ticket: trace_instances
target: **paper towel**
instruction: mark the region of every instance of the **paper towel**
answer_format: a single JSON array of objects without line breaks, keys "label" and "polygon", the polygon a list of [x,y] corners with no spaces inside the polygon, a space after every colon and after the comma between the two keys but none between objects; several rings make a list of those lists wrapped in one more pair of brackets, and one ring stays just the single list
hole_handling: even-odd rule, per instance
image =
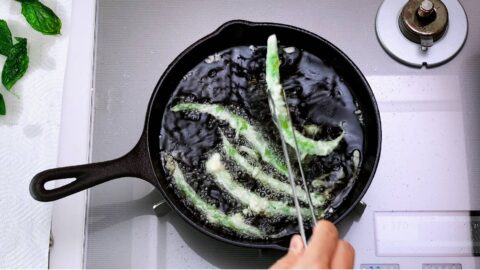
[{"label": "paper towel", "polygon": [[[7,21],[13,36],[24,37],[28,39],[28,45],[30,60],[29,68],[26,74],[13,88],[14,95],[7,92],[4,87],[0,85],[0,92],[4,96],[7,108],[7,115],[0,118],[0,257],[0,268],[48,268],[48,260],[51,214],[51,204],[38,202],[32,199],[29,193],[29,182],[34,175],[42,170],[55,167],[57,162],[57,152],[63,84],[66,62],[69,34],[69,21],[71,10],[71,0],[41,0],[41,2],[52,8],[61,19],[63,23],[62,31],[60,36],[45,36],[30,27],[21,14],[21,3],[11,0],[0,0],[0,18]],[[3,67],[5,58],[0,55],[0,66]]]}]

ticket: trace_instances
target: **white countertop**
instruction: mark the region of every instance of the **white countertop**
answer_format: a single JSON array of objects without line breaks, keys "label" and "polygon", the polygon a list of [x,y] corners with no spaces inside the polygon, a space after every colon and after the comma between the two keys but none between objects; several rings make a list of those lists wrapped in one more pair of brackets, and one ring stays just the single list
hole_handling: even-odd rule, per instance
[{"label": "white countertop", "polygon": [[[27,39],[27,48],[29,60],[27,72],[9,92],[1,85],[0,90],[5,99],[8,114],[0,118],[0,150],[1,154],[0,159],[0,176],[2,187],[0,191],[0,268],[46,268],[48,264],[51,224],[52,204],[40,202],[33,199],[29,192],[30,181],[36,173],[57,166],[62,103],[71,27],[71,13],[72,0],[42,0],[42,3],[51,8],[62,21],[61,35],[50,36],[38,32],[29,25],[22,14],[22,4],[16,1],[2,1],[0,8],[0,17],[7,22],[13,37],[22,37]],[[4,65],[5,57],[1,56],[0,66]]]},{"label": "white countertop", "polygon": [[[58,159],[58,166],[64,166],[88,163],[89,155],[91,98],[93,90],[93,83],[95,20],[96,0],[83,0],[81,1],[72,1],[71,28],[71,33],[64,87]],[[83,268],[84,235],[86,202],[87,195],[85,191],[54,202],[52,216],[52,229],[53,245],[50,252],[50,268]]]}]

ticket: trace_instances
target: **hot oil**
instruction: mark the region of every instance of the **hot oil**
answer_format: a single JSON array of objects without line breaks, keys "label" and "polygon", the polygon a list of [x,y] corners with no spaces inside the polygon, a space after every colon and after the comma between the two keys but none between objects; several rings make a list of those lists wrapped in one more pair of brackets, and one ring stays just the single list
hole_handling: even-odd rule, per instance
[{"label": "hot oil", "polygon": [[[290,197],[276,193],[264,187],[229,160],[222,152],[220,129],[237,148],[242,145],[252,148],[245,139],[240,136],[225,123],[207,114],[192,112],[171,112],[170,107],[182,102],[215,103],[225,105],[232,111],[244,117],[268,138],[279,156],[283,156],[280,147],[278,132],[272,121],[267,98],[265,78],[265,63],[266,47],[241,46],[228,49],[211,56],[188,72],[179,83],[165,111],[161,135],[160,150],[173,156],[180,165],[187,181],[202,198],[227,214],[241,213],[246,207],[238,202],[229,194],[217,185],[214,180],[205,170],[205,163],[212,151],[221,153],[223,162],[236,181],[253,192],[270,200],[281,200],[293,205]],[[329,194],[329,202],[325,207],[332,210],[327,211],[326,217],[337,208],[348,194],[356,175],[352,160],[353,150],[363,151],[363,129],[360,121],[361,109],[357,107],[348,86],[332,67],[313,54],[291,47],[287,48],[280,46],[279,50],[281,61],[281,78],[294,125],[297,130],[314,139],[332,139],[339,135],[343,129],[346,135],[337,149],[326,157],[308,156],[304,159],[303,166],[309,187],[311,192],[325,192],[329,188],[333,190]],[[272,237],[296,233],[296,217],[266,217],[245,212],[247,222],[258,227]],[[288,183],[287,179],[270,166],[262,162],[262,170]],[[312,186],[312,181],[323,175],[322,186]],[[335,178],[335,172],[343,169],[345,177],[341,179]],[[199,214],[190,203],[184,201],[185,205],[191,210],[193,215]],[[237,235],[233,232],[225,230],[227,234]]]}]

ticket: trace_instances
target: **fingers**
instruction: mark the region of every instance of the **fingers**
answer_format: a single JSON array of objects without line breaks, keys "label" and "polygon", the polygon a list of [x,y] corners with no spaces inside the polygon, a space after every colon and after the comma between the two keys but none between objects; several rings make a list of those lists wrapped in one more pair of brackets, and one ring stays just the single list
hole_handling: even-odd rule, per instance
[{"label": "fingers", "polygon": [[331,268],[336,269],[352,269],[353,267],[354,262],[355,252],[352,246],[347,242],[346,241],[340,240],[337,244],[337,246],[331,262]]},{"label": "fingers", "polygon": [[302,254],[304,246],[301,237],[298,235],[294,235],[291,239],[288,253],[274,264],[271,268],[272,269],[289,269],[293,267],[296,263],[300,255]]},{"label": "fingers", "polygon": [[329,268],[331,263],[332,259],[337,247],[338,237],[338,232],[335,226],[331,222],[325,221],[319,221],[316,226],[307,248],[304,252],[302,259],[298,264],[299,268]]},{"label": "fingers", "polygon": [[296,255],[300,255],[302,252],[304,248],[304,245],[301,237],[299,236],[301,235],[294,235],[291,240],[290,243],[290,245],[288,253],[291,254]]},{"label": "fingers", "polygon": [[338,231],[334,225],[328,221],[320,221],[314,229],[313,234],[306,249],[300,236],[296,235],[292,237],[288,253],[271,267],[274,269],[289,269],[293,268],[312,269],[312,268],[321,269],[331,268],[338,269],[344,269],[353,268],[355,253],[353,247],[347,242],[339,239]]}]

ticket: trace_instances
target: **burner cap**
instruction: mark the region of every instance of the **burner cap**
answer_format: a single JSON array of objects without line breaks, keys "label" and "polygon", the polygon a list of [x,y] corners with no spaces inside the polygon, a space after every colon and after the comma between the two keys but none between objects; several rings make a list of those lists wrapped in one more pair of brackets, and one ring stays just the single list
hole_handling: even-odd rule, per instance
[{"label": "burner cap", "polygon": [[376,22],[376,30],[378,39],[385,51],[395,59],[403,63],[417,67],[426,66],[437,66],[446,62],[455,56],[461,49],[466,39],[468,31],[468,24],[466,14],[458,0],[384,0],[377,13]]},{"label": "burner cap", "polygon": [[408,39],[425,47],[431,47],[434,41],[436,41],[441,38],[447,29],[448,21],[448,12],[447,8],[441,0],[411,0],[407,2],[403,8],[399,18],[399,23],[400,29],[404,36],[408,38]]}]

